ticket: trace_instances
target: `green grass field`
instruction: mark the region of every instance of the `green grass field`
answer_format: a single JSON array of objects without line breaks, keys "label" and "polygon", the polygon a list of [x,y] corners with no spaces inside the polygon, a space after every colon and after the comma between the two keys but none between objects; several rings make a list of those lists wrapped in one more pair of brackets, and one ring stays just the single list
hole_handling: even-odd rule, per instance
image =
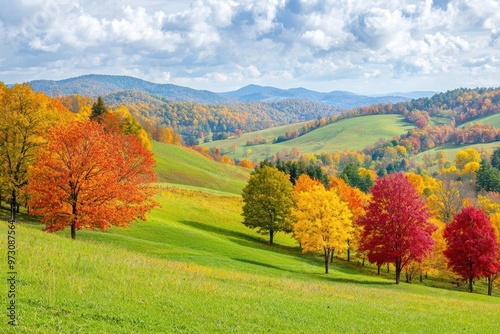
[{"label": "green grass field", "polygon": [[[162,205],[150,214],[148,222],[137,222],[128,228],[111,228],[107,232],[77,231],[77,240],[70,240],[68,231],[52,234],[44,233],[35,219],[22,215],[16,229],[17,265],[18,276],[16,306],[19,324],[14,330],[6,325],[6,315],[0,328],[6,333],[315,333],[498,333],[500,329],[500,300],[498,290],[493,297],[485,296],[482,284],[475,287],[483,294],[455,291],[451,283],[444,283],[449,289],[430,288],[419,283],[395,285],[392,276],[376,276],[373,267],[360,267],[357,261],[349,263],[336,258],[329,274],[325,276],[320,256],[301,255],[295,242],[288,235],[278,234],[273,247],[267,245],[267,238],[241,225],[241,199],[233,196],[221,196],[197,191],[166,187],[156,196]],[[0,224],[0,234],[6,236],[8,226]],[[2,250],[1,261],[6,264],[6,252]],[[0,245],[6,250],[5,236]],[[5,218],[7,211],[2,208],[1,215]]]},{"label": "green grass field", "polygon": [[155,142],[153,142],[153,151],[155,154],[158,181],[190,186],[205,188],[237,194],[240,194],[249,177],[250,171],[247,169],[220,163],[211,160],[203,156],[197,152],[187,148]]},{"label": "green grass field", "polygon": [[[381,138],[387,139],[407,132],[413,125],[405,121],[404,117],[400,115],[372,115],[342,120],[317,129],[295,139],[275,144],[269,144],[250,146],[246,146],[247,139],[252,139],[258,136],[263,136],[269,138],[275,138],[278,132],[273,129],[273,135],[269,135],[265,132],[252,132],[238,138],[212,142],[203,145],[209,147],[216,146],[225,154],[238,159],[247,159],[255,161],[260,161],[284,149],[290,150],[297,147],[302,153],[316,153],[341,151],[345,149],[360,150],[374,143]],[[230,148],[232,144],[238,145],[234,154]],[[281,127],[286,130],[288,127]]]},{"label": "green grass field", "polygon": [[485,124],[489,124],[497,128],[500,128],[500,113],[498,113],[493,115],[487,116],[470,121],[460,125],[459,128],[463,127],[468,124],[473,123],[480,122]]}]

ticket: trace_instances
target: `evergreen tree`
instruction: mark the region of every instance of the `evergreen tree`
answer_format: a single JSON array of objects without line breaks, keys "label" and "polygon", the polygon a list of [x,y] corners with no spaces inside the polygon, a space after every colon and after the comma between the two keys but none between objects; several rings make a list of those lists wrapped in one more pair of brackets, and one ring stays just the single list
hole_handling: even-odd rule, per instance
[{"label": "evergreen tree", "polygon": [[99,96],[97,100],[93,105],[92,107],[92,111],[90,119],[94,119],[99,116],[107,112],[107,107],[104,102],[101,96]]}]

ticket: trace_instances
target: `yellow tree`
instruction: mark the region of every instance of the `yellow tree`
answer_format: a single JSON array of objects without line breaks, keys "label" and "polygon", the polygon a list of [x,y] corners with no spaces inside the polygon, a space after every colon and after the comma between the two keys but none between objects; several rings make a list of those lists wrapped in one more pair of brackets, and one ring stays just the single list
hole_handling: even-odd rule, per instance
[{"label": "yellow tree", "polygon": [[455,162],[454,160],[456,166],[459,170],[463,170],[468,163],[474,162],[478,164],[480,163],[481,158],[479,152],[472,148],[467,148],[467,149],[459,151],[456,155],[455,160]]},{"label": "yellow tree", "polygon": [[50,127],[55,125],[61,118],[69,118],[71,114],[60,102],[40,93],[34,92],[28,84],[17,84],[10,88],[0,82],[0,155],[1,159],[0,170],[0,177],[8,189],[11,199],[11,220],[15,220],[15,213],[20,191],[27,183],[27,168],[33,164],[40,147],[46,143],[44,137]]},{"label": "yellow tree", "polygon": [[295,238],[300,242],[303,252],[323,252],[325,265],[325,273],[328,273],[329,256],[334,249],[341,250],[347,250],[346,240],[350,238],[353,231],[351,219],[352,215],[346,203],[345,204],[335,192],[326,190],[322,185],[315,185],[309,191],[305,191],[298,193],[295,206],[292,210],[292,215],[295,222],[293,229]]},{"label": "yellow tree", "polygon": [[[484,209],[489,216],[492,225],[497,239],[497,242],[500,246],[500,194],[495,192],[489,192],[478,196],[478,203],[480,207]],[[496,286],[500,285],[498,278],[500,277],[500,271],[488,277],[488,293],[491,294],[493,288],[493,284],[497,281]],[[499,251],[498,258],[500,263],[500,249]]]},{"label": "yellow tree", "polygon": [[321,185],[321,182],[317,180],[313,179],[311,179],[307,174],[303,174],[299,176],[299,177],[296,181],[293,189],[294,197],[295,198],[299,192],[308,191],[310,190],[315,186]]},{"label": "yellow tree", "polygon": [[352,249],[357,250],[357,255],[363,258],[363,263],[366,255],[362,252],[359,252],[358,247],[360,243],[361,234],[363,229],[361,225],[357,224],[358,220],[366,214],[365,208],[370,200],[370,195],[365,193],[359,189],[350,186],[342,179],[333,177],[330,182],[328,189],[336,192],[339,197],[347,204],[349,209],[353,215],[352,219],[353,225],[353,230],[352,237],[346,240],[348,246],[347,249],[347,260],[350,261],[350,254]]}]

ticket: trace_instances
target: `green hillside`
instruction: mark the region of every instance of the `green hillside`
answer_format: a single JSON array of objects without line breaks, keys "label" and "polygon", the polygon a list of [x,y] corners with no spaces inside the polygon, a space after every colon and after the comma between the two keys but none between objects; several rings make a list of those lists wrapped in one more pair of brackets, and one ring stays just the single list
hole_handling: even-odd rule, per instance
[{"label": "green hillside", "polygon": [[205,157],[197,152],[187,148],[155,142],[153,142],[153,150],[155,154],[158,181],[197,187],[205,188],[237,194],[240,194],[248,179],[250,171],[248,169],[216,162]]},{"label": "green hillside", "polygon": [[498,114],[495,114],[479,118],[472,121],[470,121],[460,125],[459,128],[463,127],[468,124],[473,123],[480,122],[482,123],[491,125],[497,128],[500,128],[500,113],[496,113]]},{"label": "green hillside", "polygon": [[[317,129],[295,139],[275,144],[269,144],[250,146],[246,146],[247,140],[262,136],[269,138],[274,136],[278,132],[274,129],[271,136],[270,130],[249,133],[239,138],[211,142],[203,145],[209,147],[216,146],[225,154],[238,159],[249,159],[255,161],[260,161],[284,149],[290,150],[297,147],[302,153],[316,153],[341,151],[345,149],[360,150],[374,143],[381,138],[388,139],[406,132],[414,126],[405,120],[403,116],[399,115],[375,115],[373,116],[365,116],[346,119],[333,123]],[[231,151],[231,144],[236,144],[237,146],[235,153]],[[290,128],[284,126],[282,134]]]},{"label": "green hillside", "polygon": [[[69,240],[68,232],[49,234],[40,231],[40,226],[22,216],[16,230],[18,280],[16,301],[19,324],[16,333],[252,333],[499,333],[500,298],[477,294],[455,291],[451,282],[445,284],[450,290],[426,287],[419,283],[395,285],[392,278],[374,276],[375,268],[362,267],[356,262],[349,264],[336,258],[329,275],[324,275],[321,259],[300,254],[295,242],[288,235],[278,234],[274,248],[266,245],[265,238],[241,225],[241,199],[234,197],[217,196],[171,188],[163,190],[157,197],[162,206],[151,213],[148,222],[138,222],[128,229],[113,228],[105,232],[77,231],[77,240]],[[0,224],[0,233],[6,236],[7,224]],[[484,294],[482,283],[478,282],[474,288]],[[1,248],[6,249],[6,238],[1,238]],[[6,252],[2,252],[1,261],[6,264]],[[2,325],[2,331],[8,333],[9,328]],[[3,217],[8,212],[2,208]]]},{"label": "green hillside", "polygon": [[416,160],[421,162],[423,161],[423,157],[426,153],[432,157],[434,157],[438,151],[444,151],[449,161],[453,162],[454,159],[458,151],[464,150],[468,148],[472,148],[481,152],[482,150],[486,151],[490,153],[494,151],[496,148],[500,147],[500,142],[494,142],[490,143],[479,144],[465,145],[447,145],[435,148],[421,153],[415,156]]}]

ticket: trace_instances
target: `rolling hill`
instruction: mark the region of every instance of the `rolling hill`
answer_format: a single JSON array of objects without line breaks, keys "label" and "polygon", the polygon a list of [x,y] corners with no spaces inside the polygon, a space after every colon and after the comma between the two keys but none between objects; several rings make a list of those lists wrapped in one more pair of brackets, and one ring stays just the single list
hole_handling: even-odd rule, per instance
[{"label": "rolling hill", "polygon": [[39,80],[31,81],[30,83],[35,91],[40,91],[50,96],[60,95],[69,95],[76,94],[95,97],[104,95],[119,91],[130,90],[147,92],[147,93],[160,95],[174,101],[185,101],[207,103],[220,103],[229,102],[229,100],[215,93],[204,90],[197,90],[185,87],[169,84],[158,84],[127,76],[101,75],[91,74],[57,81],[49,80]]},{"label": "rolling hill", "polygon": [[[356,150],[361,150],[367,146],[372,144],[381,138],[388,139],[406,132],[414,126],[410,123],[406,122],[403,116],[399,115],[375,115],[344,119],[317,129],[297,138],[283,142],[274,144],[267,144],[251,146],[246,146],[247,141],[256,137],[275,138],[280,130],[282,134],[288,130],[295,129],[303,124],[298,124],[265,130],[256,132],[246,133],[239,138],[235,138],[202,144],[208,147],[217,147],[225,154],[237,159],[247,159],[255,161],[261,161],[284,149],[290,150],[297,147],[302,153],[316,153],[341,151],[345,149]],[[231,147],[234,144],[238,147],[233,154]]]},{"label": "rolling hill", "polygon": [[299,99],[328,105],[345,109],[380,103],[393,103],[410,100],[408,97],[390,95],[374,96],[364,96],[348,92],[338,91],[323,93],[301,88],[296,88],[284,90],[279,88],[250,85],[231,92],[217,93],[205,90],[197,90],[186,87],[170,84],[159,84],[128,76],[102,75],[91,74],[57,81],[51,80],[35,80],[30,82],[34,90],[43,92],[49,96],[77,94],[95,97],[122,91],[141,91],[164,97],[171,101],[206,103],[221,103],[268,102],[286,99]]},{"label": "rolling hill", "polygon": [[[273,101],[292,98],[296,98],[321,103],[346,109],[382,103],[395,103],[409,100],[406,96],[398,95],[364,96],[345,91],[333,91],[324,93],[301,88],[281,89],[267,86],[249,85],[235,91],[220,93],[220,95],[243,102],[268,101]],[[407,93],[411,95],[413,93]]]},{"label": "rolling hill", "polygon": [[156,164],[156,168],[159,182],[179,185],[190,186],[239,195],[246,184],[250,174],[250,170],[240,167],[215,162],[188,148],[155,142],[153,142],[153,150],[155,154]]}]

